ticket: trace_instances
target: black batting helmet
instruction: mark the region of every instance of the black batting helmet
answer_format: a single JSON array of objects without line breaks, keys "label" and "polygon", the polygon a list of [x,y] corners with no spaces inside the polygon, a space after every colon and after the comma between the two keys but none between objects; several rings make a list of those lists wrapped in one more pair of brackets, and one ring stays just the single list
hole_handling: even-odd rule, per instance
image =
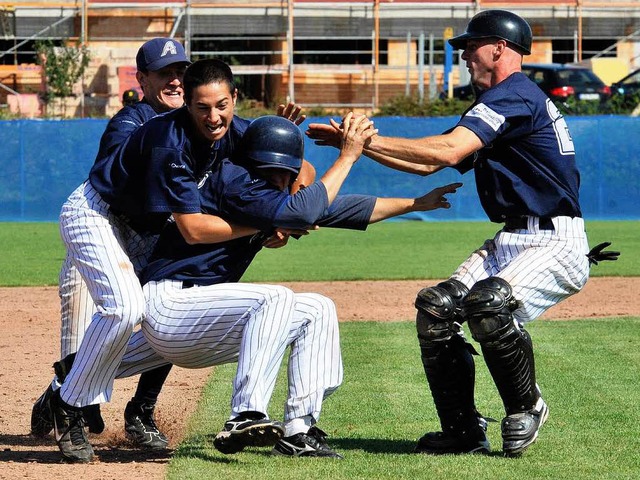
[{"label": "black batting helmet", "polygon": [[249,125],[242,138],[242,152],[247,160],[251,160],[251,166],[255,168],[274,168],[288,170],[298,174],[302,165],[304,153],[304,140],[300,129],[292,122],[283,117],[272,115],[266,115],[256,119]]},{"label": "black batting helmet", "polygon": [[468,39],[491,38],[497,38],[505,40],[515,49],[525,55],[531,54],[532,34],[530,26],[523,18],[509,11],[496,9],[481,11],[470,20],[464,33],[448,40],[448,41],[455,49],[465,49]]},{"label": "black batting helmet", "polygon": [[139,100],[139,95],[136,89],[130,89],[123,92],[123,94],[122,101],[124,105],[132,105],[138,102]]}]

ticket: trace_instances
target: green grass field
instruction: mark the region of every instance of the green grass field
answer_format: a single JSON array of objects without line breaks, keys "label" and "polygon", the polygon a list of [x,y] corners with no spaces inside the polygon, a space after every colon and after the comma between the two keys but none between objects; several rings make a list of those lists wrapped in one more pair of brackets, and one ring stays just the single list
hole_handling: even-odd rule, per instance
[{"label": "green grass field", "polygon": [[[520,460],[501,457],[500,424],[491,424],[488,434],[496,453],[489,456],[456,456],[434,457],[410,454],[417,438],[427,431],[437,428],[436,416],[421,367],[413,322],[348,322],[340,325],[346,379],[340,389],[326,401],[320,426],[329,433],[329,443],[347,457],[343,461],[316,459],[287,459],[269,456],[269,449],[251,449],[233,456],[220,455],[210,443],[228,416],[231,386],[235,365],[217,367],[203,393],[198,410],[189,421],[187,436],[175,453],[168,468],[169,480],[217,478],[230,479],[386,479],[435,478],[439,480],[586,479],[609,480],[636,479],[640,470],[640,393],[638,367],[640,360],[640,318],[621,318],[562,321],[538,320],[528,327],[535,345],[538,379],[550,408],[550,418],[541,431],[539,440]],[[248,281],[311,281],[365,279],[425,279],[446,277],[483,240],[493,235],[496,226],[486,223],[387,222],[372,226],[367,233],[326,229],[289,244],[285,249],[262,251],[244,278]],[[54,223],[0,223],[1,264],[0,286],[55,285],[64,252]],[[622,252],[618,262],[606,262],[591,269],[594,276],[635,276],[639,275],[640,233],[639,222],[589,222],[590,245],[612,240],[614,249]],[[481,358],[477,358],[477,404],[482,413],[499,421],[503,415],[500,401]],[[269,415],[279,419],[285,395],[285,379],[281,374]]]},{"label": "green grass field", "polygon": [[[224,456],[214,449],[211,441],[228,416],[231,384],[236,365],[217,367],[208,384],[197,412],[190,422],[187,437],[172,459],[169,470],[169,480],[206,478],[278,480],[319,479],[405,479],[436,478],[440,480],[517,479],[636,479],[640,468],[640,391],[638,381],[640,318],[553,322],[540,320],[528,328],[534,340],[539,383],[550,409],[549,419],[541,430],[539,440],[520,459],[507,459],[500,455],[501,444],[499,423],[490,423],[488,436],[496,452],[489,456],[452,456],[438,457],[410,454],[417,438],[438,425],[420,362],[413,322],[379,323],[345,323],[340,325],[346,379],[340,389],[326,400],[319,426],[329,433],[329,443],[346,457],[341,461],[318,459],[287,459],[269,456],[269,449],[253,448],[236,455]],[[499,421],[504,413],[483,361],[477,359],[477,404],[482,413]],[[275,419],[281,416],[285,378],[282,370],[270,413]]]},{"label": "green grass field", "polygon": [[[414,279],[446,278],[472,250],[480,246],[485,239],[493,236],[498,227],[488,222],[385,222],[370,226],[367,232],[327,229],[320,230],[298,240],[293,240],[283,249],[263,249],[242,280],[255,282],[347,280]],[[60,266],[65,255],[56,223],[0,223],[0,243],[2,247],[0,275],[0,286],[41,285],[57,285]],[[623,252],[617,262],[604,262],[590,271],[595,276],[636,276],[640,274],[640,222],[589,222],[587,226],[591,247],[603,241],[612,241],[613,249]]]}]

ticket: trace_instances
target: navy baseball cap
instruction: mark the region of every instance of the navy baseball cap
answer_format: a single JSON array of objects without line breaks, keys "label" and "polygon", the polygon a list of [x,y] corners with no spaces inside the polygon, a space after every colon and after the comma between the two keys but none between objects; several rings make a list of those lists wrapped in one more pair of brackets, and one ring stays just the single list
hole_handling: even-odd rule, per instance
[{"label": "navy baseball cap", "polygon": [[191,63],[187,57],[183,46],[178,41],[168,38],[155,38],[144,43],[140,48],[136,57],[136,63],[138,71],[157,71],[171,64],[178,63]]}]

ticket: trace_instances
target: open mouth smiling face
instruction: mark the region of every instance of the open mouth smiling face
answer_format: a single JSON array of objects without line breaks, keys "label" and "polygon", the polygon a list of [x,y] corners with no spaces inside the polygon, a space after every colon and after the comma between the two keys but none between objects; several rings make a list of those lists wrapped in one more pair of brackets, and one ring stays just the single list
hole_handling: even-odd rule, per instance
[{"label": "open mouth smiling face", "polygon": [[228,84],[217,82],[199,86],[195,88],[188,106],[191,117],[197,130],[202,137],[211,142],[219,140],[225,135],[229,128],[233,119],[233,114],[237,96],[236,92],[231,92]]}]

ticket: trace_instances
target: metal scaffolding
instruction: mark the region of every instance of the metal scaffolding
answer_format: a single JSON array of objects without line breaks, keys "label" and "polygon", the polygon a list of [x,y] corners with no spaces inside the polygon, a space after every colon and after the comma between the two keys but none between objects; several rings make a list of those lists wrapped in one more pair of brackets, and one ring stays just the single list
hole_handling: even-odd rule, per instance
[{"label": "metal scaffolding", "polygon": [[[171,36],[183,40],[188,53],[195,57],[213,55],[233,59],[234,74],[277,78],[285,84],[286,97],[297,101],[305,78],[332,73],[351,82],[351,99],[341,98],[339,105],[376,108],[388,93],[390,82],[400,83],[408,95],[413,90],[423,95],[424,79],[428,77],[429,97],[436,94],[434,82],[442,86],[443,29],[461,32],[471,16],[483,8],[510,8],[530,20],[537,41],[562,42],[567,53],[575,61],[613,54],[619,41],[640,44],[640,14],[637,2],[575,0],[571,1],[482,1],[456,0],[447,2],[424,0],[282,0],[267,2],[244,0],[129,1],[121,0],[72,0],[65,2],[42,0],[38,2],[0,2],[0,62],[6,65],[35,54],[31,49],[34,39],[73,39],[87,45],[124,42],[139,43],[153,36]],[[610,38],[606,47],[595,50],[584,50],[585,43]],[[118,19],[117,28],[105,29],[98,20]],[[639,60],[638,46],[630,49],[629,58],[632,65]],[[552,50],[549,57],[560,55],[560,50]],[[317,99],[303,104],[322,105]],[[0,78],[0,88],[10,88]],[[359,81],[366,89],[355,88]]]}]

